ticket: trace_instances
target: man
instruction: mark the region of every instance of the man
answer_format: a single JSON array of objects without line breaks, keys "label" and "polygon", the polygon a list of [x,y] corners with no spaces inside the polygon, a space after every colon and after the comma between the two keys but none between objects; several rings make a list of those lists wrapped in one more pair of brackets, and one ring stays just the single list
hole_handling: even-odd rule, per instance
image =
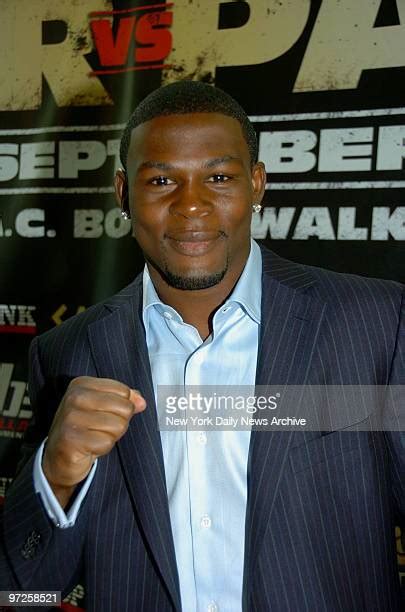
[{"label": "man", "polygon": [[202,83],[180,82],[155,91],[141,103],[129,121],[122,140],[121,155],[124,168],[116,173],[116,190],[123,214],[132,218],[133,232],[147,260],[144,273],[122,292],[36,339],[32,344],[30,390],[35,419],[27,444],[36,451],[17,477],[5,500],[1,588],[68,590],[83,573],[89,610],[202,611],[399,611],[401,607],[393,528],[404,517],[404,444],[401,432],[276,432],[260,431],[158,432],[155,402],[158,384],[400,385],[405,381],[405,334],[400,284],[344,275],[289,262],[258,246],[250,239],[251,214],[258,210],[265,188],[265,169],[257,159],[257,140],[243,109],[225,93]]}]

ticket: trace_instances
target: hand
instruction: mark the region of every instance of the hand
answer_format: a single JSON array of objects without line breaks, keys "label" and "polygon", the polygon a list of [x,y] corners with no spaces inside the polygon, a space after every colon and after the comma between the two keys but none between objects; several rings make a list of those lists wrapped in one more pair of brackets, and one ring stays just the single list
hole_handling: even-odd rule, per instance
[{"label": "hand", "polygon": [[144,410],[146,406],[145,400],[138,392],[115,380],[91,377],[78,377],[71,381],[55,415],[48,437],[43,458],[43,471],[51,487],[62,506],[66,505],[77,484],[87,476],[96,458],[109,453],[115,444],[127,430],[131,416]]}]

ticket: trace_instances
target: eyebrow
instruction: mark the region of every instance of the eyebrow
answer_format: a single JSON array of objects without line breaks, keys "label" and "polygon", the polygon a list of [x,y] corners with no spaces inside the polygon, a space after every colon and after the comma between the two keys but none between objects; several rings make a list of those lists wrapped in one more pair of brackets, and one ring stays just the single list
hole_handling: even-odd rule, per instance
[{"label": "eyebrow", "polygon": [[[137,172],[139,172],[145,169],[156,169],[160,170],[167,171],[175,169],[175,166],[169,163],[162,162],[151,160],[142,163],[138,168]],[[211,159],[204,163],[203,166],[205,168],[212,168],[218,165],[231,161],[236,161],[241,162],[241,158],[229,155],[226,155],[221,157]]]},{"label": "eyebrow", "polygon": [[204,165],[205,168],[211,168],[221,164],[224,163],[231,161],[236,161],[241,162],[241,158],[229,155],[228,155],[225,156],[211,159],[212,160],[207,161]]},{"label": "eyebrow", "polygon": [[137,172],[141,171],[145,169],[152,169],[167,170],[171,170],[175,167],[173,165],[162,162],[156,161],[147,161],[145,162],[144,162],[139,166]]}]

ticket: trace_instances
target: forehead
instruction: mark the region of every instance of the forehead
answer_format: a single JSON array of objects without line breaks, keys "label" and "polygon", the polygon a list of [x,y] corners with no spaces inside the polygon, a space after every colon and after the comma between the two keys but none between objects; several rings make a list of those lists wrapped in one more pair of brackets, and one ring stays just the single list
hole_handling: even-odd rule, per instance
[{"label": "forehead", "polygon": [[212,157],[219,157],[228,155],[242,158],[249,163],[250,157],[247,143],[240,124],[235,118],[218,113],[192,113],[188,114],[159,116],[138,126],[132,131],[127,163],[130,168],[149,160],[167,161],[179,158],[190,159],[202,159],[206,160]]}]

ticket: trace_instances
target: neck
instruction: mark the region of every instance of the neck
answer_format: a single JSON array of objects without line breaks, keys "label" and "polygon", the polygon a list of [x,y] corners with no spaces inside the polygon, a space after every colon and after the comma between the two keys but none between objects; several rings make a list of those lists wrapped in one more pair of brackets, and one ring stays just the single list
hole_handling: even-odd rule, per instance
[{"label": "neck", "polygon": [[200,335],[203,340],[212,332],[212,320],[215,313],[232,292],[243,270],[246,260],[242,267],[236,271],[229,271],[222,280],[216,285],[206,289],[194,290],[181,290],[170,286],[162,276],[159,271],[148,263],[148,268],[150,276],[160,300],[164,303],[174,308],[181,316],[185,322],[194,326],[198,330]]}]

